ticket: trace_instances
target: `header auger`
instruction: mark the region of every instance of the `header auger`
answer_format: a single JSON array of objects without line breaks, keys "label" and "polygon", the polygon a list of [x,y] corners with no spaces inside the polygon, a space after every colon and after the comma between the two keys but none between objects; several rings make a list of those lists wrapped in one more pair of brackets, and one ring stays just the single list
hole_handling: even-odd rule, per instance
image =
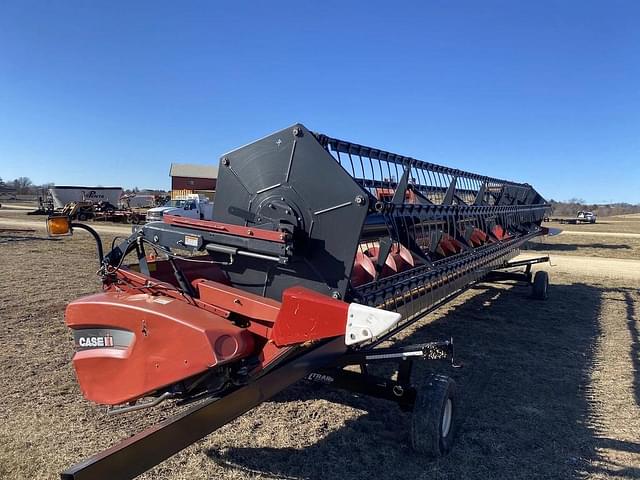
[{"label": "header auger", "polygon": [[[449,339],[398,348],[380,348],[380,343],[490,274],[531,281],[531,264],[545,259],[508,263],[527,240],[547,232],[540,225],[549,205],[531,186],[473,174],[313,133],[299,123],[226,154],[221,159],[212,221],[167,215],[161,221],[134,228],[134,232],[101,259],[102,292],[70,303],[65,322],[73,330],[77,350],[73,361],[84,397],[120,413],[153,406],[168,399],[177,403],[197,402],[191,409],[69,469],[62,478],[132,478],[303,378],[392,400],[415,415],[410,439],[417,450],[439,456],[450,449],[457,413],[454,381],[441,375],[432,376],[421,389],[410,383],[412,360],[453,360],[453,341]],[[368,363],[398,361],[397,380],[379,379],[366,372]],[[536,297],[546,296],[547,277],[539,271],[533,284]],[[50,218],[52,232],[65,233],[63,218]],[[527,267],[524,274],[495,271],[517,266]],[[343,368],[348,365],[361,365],[361,374]]]}]

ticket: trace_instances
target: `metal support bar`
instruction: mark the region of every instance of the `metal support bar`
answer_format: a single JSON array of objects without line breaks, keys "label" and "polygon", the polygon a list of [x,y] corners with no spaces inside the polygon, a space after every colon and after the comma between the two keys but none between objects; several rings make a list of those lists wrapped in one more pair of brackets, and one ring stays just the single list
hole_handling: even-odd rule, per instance
[{"label": "metal support bar", "polygon": [[402,385],[411,385],[411,376],[413,369],[413,359],[405,358],[399,363],[397,381]]},{"label": "metal support bar", "polygon": [[452,338],[449,340],[431,342],[400,347],[390,348],[365,349],[345,354],[338,361],[337,366],[357,365],[393,361],[403,361],[409,359],[436,360],[452,359],[454,350]]},{"label": "metal support bar", "polygon": [[416,390],[409,384],[402,384],[398,381],[386,379],[368,374],[364,374],[340,369],[328,369],[309,376],[308,379],[335,388],[386,400],[393,401],[399,404],[403,410],[411,410],[415,402],[416,394]]},{"label": "metal support bar", "polygon": [[191,297],[195,297],[196,295],[193,288],[186,278],[183,273],[176,264],[175,260],[171,257],[169,257],[169,262],[172,268],[175,277],[177,282],[181,289],[183,291]]},{"label": "metal support bar", "polygon": [[[486,281],[497,281],[510,280],[521,281],[527,283],[531,283],[532,277],[531,267],[535,264],[550,262],[550,257],[547,256],[508,262],[500,266],[498,266],[486,276]],[[524,271],[516,272],[502,271],[506,269],[517,268],[525,267]]]},{"label": "metal support bar", "polygon": [[144,245],[141,237],[136,238],[136,250],[140,271],[143,275],[150,276],[150,272],[148,264],[146,258],[145,250],[144,249]]},{"label": "metal support bar", "polygon": [[524,272],[512,272],[498,271],[494,271],[489,273],[485,279],[488,282],[500,281],[509,280],[519,281],[527,283],[530,283],[531,279],[531,275]]},{"label": "metal support bar", "polygon": [[393,204],[405,204],[405,197],[407,189],[408,183],[408,178],[410,173],[411,167],[406,167],[400,180],[397,186],[396,186],[392,201]]},{"label": "metal support bar", "polygon": [[545,263],[550,261],[550,256],[543,256],[534,258],[508,262],[501,266],[496,267],[495,270],[514,268],[525,266],[530,266],[534,264]]}]

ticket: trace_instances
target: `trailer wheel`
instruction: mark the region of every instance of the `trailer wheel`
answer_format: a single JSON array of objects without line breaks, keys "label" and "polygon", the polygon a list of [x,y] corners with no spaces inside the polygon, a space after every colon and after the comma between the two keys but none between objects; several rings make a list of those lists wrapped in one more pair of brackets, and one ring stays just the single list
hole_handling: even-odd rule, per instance
[{"label": "trailer wheel", "polygon": [[458,412],[458,404],[456,394],[456,385],[452,378],[442,375],[430,375],[425,383],[417,392],[411,424],[411,442],[414,450],[431,457],[441,457],[450,451],[457,426]]},{"label": "trailer wheel", "polygon": [[548,295],[549,276],[546,271],[539,271],[535,274],[532,286],[532,296],[534,299],[543,300],[547,299]]},{"label": "trailer wheel", "polygon": [[79,221],[86,221],[87,219],[87,215],[84,213],[79,213],[78,216],[77,215]]}]

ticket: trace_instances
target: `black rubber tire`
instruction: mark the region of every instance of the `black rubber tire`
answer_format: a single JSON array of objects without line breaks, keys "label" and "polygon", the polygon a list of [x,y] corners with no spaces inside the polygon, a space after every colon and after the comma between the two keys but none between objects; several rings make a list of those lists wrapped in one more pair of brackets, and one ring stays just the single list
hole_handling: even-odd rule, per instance
[{"label": "black rubber tire", "polygon": [[532,298],[539,300],[546,300],[548,297],[549,275],[546,271],[536,271],[532,285]]},{"label": "black rubber tire", "polygon": [[135,225],[137,225],[141,223],[140,217],[136,214],[133,214],[131,217],[131,223]]},{"label": "black rubber tire", "polygon": [[[411,423],[411,440],[412,448],[417,452],[432,457],[441,457],[451,450],[458,424],[458,403],[456,393],[456,385],[452,378],[442,375],[430,375],[422,387],[418,388]],[[450,421],[448,432],[443,435],[443,418],[449,401],[450,403]]]},{"label": "black rubber tire", "polygon": [[87,215],[83,213],[79,213],[77,217],[79,221],[86,221],[87,219]]}]

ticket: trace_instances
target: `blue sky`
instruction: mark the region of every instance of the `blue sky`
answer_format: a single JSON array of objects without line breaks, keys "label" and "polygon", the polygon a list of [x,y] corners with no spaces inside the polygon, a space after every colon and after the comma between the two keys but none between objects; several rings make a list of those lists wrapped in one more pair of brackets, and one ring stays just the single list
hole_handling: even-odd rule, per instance
[{"label": "blue sky", "polygon": [[499,177],[532,183],[546,198],[563,199],[578,197],[591,202],[624,201],[640,204],[640,1],[502,1],[340,2],[336,1],[260,2],[99,2],[3,0],[0,4],[0,176],[5,180],[27,175],[36,183],[120,185],[168,189],[170,162],[216,163],[222,153],[298,121],[315,131],[426,160]]}]

